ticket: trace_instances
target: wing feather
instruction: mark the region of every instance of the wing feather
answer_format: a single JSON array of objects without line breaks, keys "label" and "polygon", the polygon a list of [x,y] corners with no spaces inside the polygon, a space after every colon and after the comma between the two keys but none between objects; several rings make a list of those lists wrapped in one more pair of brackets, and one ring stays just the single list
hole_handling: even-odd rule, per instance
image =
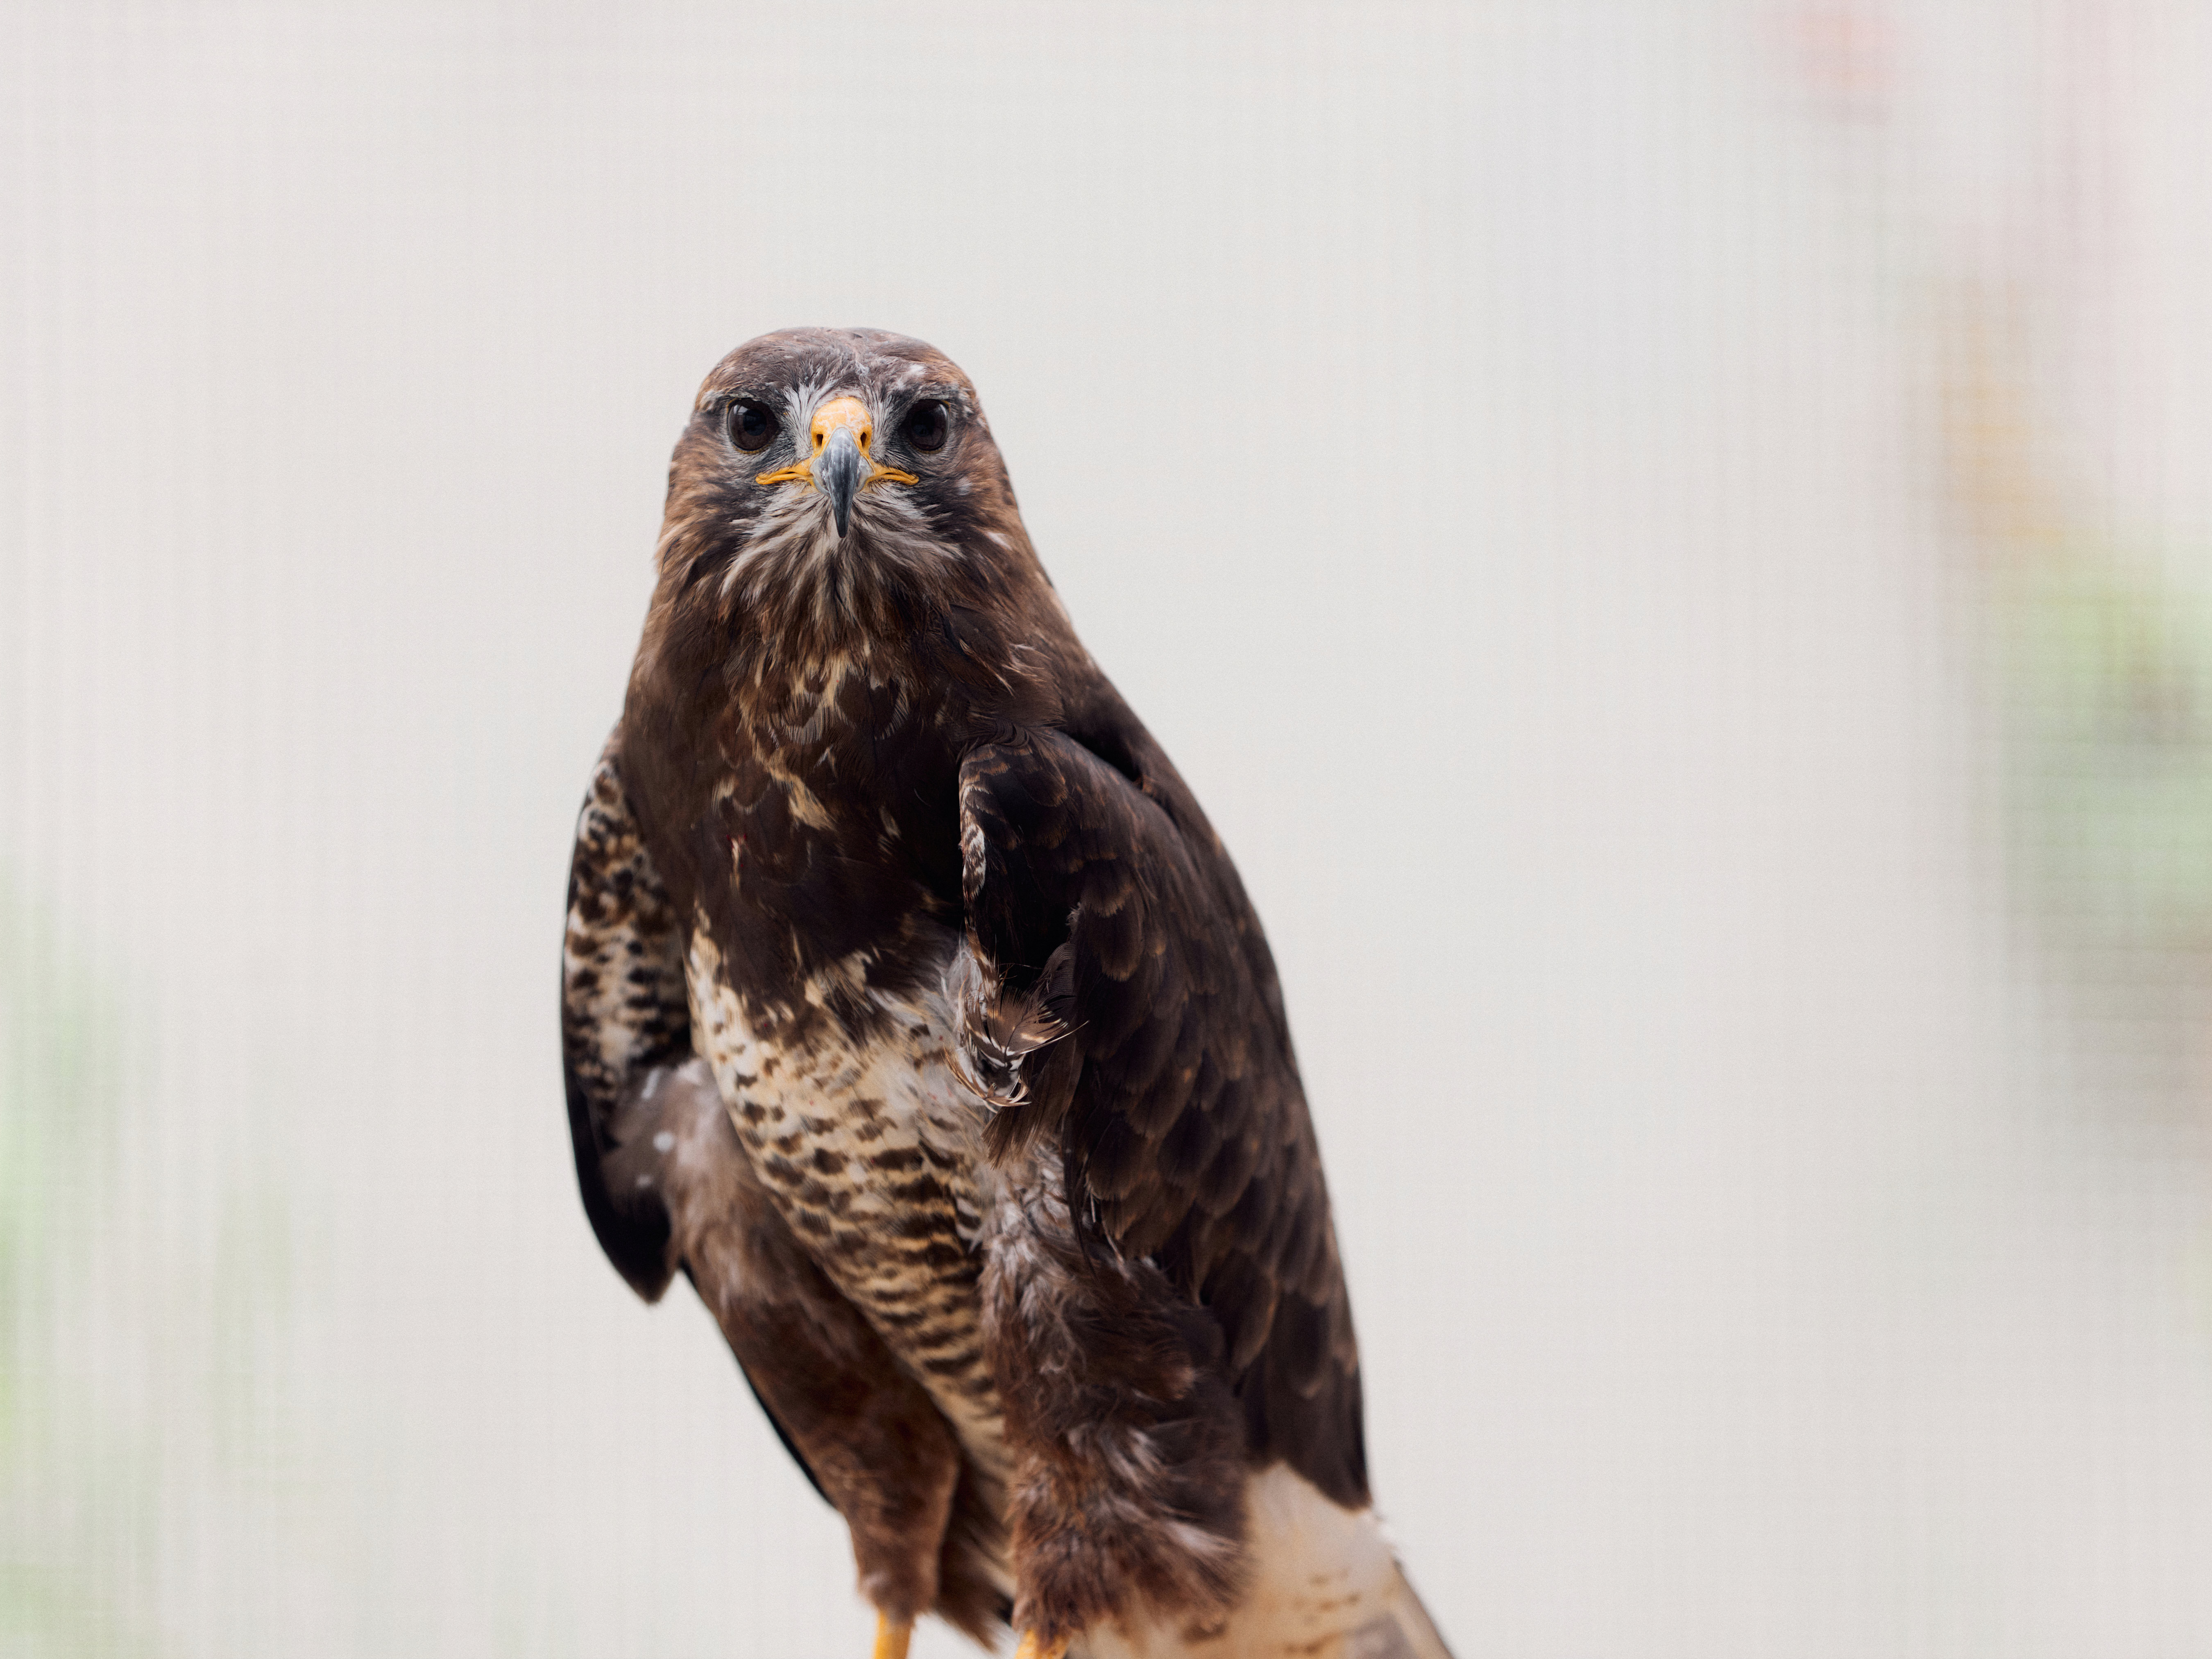
[{"label": "wing feather", "polygon": [[659,1160],[639,1158],[640,1144],[658,1128],[650,1093],[656,1071],[691,1057],[689,1012],[678,920],[629,808],[611,740],[594,770],[580,816],[572,860],[562,960],[562,1018],[566,1091],[573,1150],[586,1212],[604,1252],[634,1289],[648,1301],[659,1297],[677,1267],[669,1209],[653,1172]]},{"label": "wing feather", "polygon": [[1340,1502],[1365,1502],[1356,1350],[1320,1165],[1270,954],[1233,867],[1174,769],[1131,717],[1096,744],[1049,727],[1014,731],[968,751],[958,781],[967,933],[956,976],[968,1066],[995,1113],[988,1140],[996,1156],[1057,1139],[1072,1214],[1093,1243],[1154,1260],[1180,1291],[1215,1315],[1258,1455],[1278,1453]]}]

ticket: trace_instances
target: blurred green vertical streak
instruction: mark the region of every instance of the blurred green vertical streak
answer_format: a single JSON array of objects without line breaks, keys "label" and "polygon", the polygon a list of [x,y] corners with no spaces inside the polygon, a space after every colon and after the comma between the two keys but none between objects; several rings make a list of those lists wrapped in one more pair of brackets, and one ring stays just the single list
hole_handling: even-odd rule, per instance
[{"label": "blurred green vertical streak", "polygon": [[2069,941],[2090,947],[2194,954],[2212,946],[2212,605],[2108,547],[2071,545],[2008,575],[1998,612],[2010,740],[2008,778],[2025,843],[2019,850],[2044,908]]},{"label": "blurred green vertical streak", "polygon": [[19,899],[14,882],[0,883],[0,1272],[9,1290],[9,1318],[0,1328],[0,1467],[12,1466],[22,1453],[43,1316],[52,1307],[51,1273],[59,1169],[81,1170],[112,1137],[118,1048],[112,1021],[88,982],[63,963],[52,925]]},{"label": "blurred green vertical streak", "polygon": [[2100,1085],[2114,1097],[2199,1120],[2212,1092],[2212,583],[2200,549],[2119,533],[2077,479],[2079,447],[2033,396],[2032,308],[2001,285],[1966,283],[1951,307],[1944,405],[1946,471],[1981,566],[2002,753],[2002,808],[2011,880],[2043,958],[2063,984]]},{"label": "blurred green vertical streak", "polygon": [[137,1655],[149,1650],[118,1616],[106,1561],[96,1559],[98,1534],[70,1522],[86,1511],[103,1513],[99,1486],[125,1463],[97,1469],[50,1453],[78,1442],[56,1434],[71,1403],[63,1398],[54,1346],[74,1243],[95,1223],[101,1176],[112,1169],[124,1056],[123,1026],[113,1004],[64,946],[49,914],[22,898],[19,883],[0,867],[0,1282],[7,1297],[0,1326],[0,1654],[29,1659],[65,1655]]}]

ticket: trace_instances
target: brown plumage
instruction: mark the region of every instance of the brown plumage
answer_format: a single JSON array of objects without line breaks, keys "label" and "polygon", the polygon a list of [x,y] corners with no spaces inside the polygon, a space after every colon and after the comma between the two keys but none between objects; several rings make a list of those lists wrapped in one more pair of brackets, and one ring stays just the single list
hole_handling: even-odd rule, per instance
[{"label": "brown plumage", "polygon": [[[708,375],[674,457],[656,587],[623,715],[586,799],[572,877],[563,1004],[570,1121],[587,1214],[614,1264],[649,1299],[682,1267],[699,1287],[784,1439],[852,1526],[863,1588],[894,1628],[933,1608],[986,1641],[999,1620],[1096,1652],[1331,1650],[1374,1628],[1420,1653],[1435,1640],[1371,1532],[1352,1326],[1321,1169],[1270,954],[1232,865],[1184,782],[1079,644],[1031,548],[975,390],[953,364],[921,343],[870,331],[795,330],[755,340]],[[1277,1592],[1285,1502],[1342,1516],[1345,1596]]]}]

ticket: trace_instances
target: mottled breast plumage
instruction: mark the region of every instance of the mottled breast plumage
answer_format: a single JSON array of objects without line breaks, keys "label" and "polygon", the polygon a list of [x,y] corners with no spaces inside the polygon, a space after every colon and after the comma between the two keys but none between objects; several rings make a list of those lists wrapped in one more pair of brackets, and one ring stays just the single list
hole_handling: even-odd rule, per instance
[{"label": "mottled breast plumage", "polygon": [[1448,1659],[1392,1560],[1369,1505],[1357,1346],[1320,1159],[1271,956],[1236,870],[1184,780],[1084,649],[1034,553],[975,387],[932,347],[870,330],[790,330],[733,351],[702,386],[672,467],[655,591],[624,705],[580,822],[562,988],[572,1139],[592,1224],[626,1278],[650,1297],[680,1268],[697,1286],[779,1433],[850,1527],[862,1587],[885,1621],[881,1654],[901,1654],[912,1619],[933,1610],[983,1640],[1011,1619],[1040,1655]]},{"label": "mottled breast plumage", "polygon": [[806,1006],[867,1009],[858,1029],[843,1018],[798,1021],[751,1000],[729,980],[721,952],[704,927],[691,938],[686,971],[694,1028],[742,1143],[791,1226],[952,1420],[972,1455],[1001,1474],[1002,1435],[995,1391],[983,1358],[977,1298],[979,1242],[991,1170],[981,1158],[978,1103],[958,1077],[951,1010],[941,993],[876,993],[867,986],[866,956],[836,964],[803,988]]}]

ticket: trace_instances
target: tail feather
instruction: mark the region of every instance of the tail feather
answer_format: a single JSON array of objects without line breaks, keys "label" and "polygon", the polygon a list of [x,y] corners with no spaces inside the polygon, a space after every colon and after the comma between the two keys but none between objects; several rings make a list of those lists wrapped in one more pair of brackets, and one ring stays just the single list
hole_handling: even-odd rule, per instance
[{"label": "tail feather", "polygon": [[1453,1659],[1425,1607],[1401,1568],[1396,1574],[1395,1594],[1389,1607],[1379,1616],[1347,1634],[1343,1649],[1343,1659]]},{"label": "tail feather", "polygon": [[1403,1571],[1372,1509],[1346,1510],[1281,1464],[1253,1476],[1248,1487],[1249,1579],[1239,1604],[1224,1622],[1195,1625],[1165,1610],[1151,1610],[1083,1633],[1067,1659],[1451,1659],[1450,1652]]}]

